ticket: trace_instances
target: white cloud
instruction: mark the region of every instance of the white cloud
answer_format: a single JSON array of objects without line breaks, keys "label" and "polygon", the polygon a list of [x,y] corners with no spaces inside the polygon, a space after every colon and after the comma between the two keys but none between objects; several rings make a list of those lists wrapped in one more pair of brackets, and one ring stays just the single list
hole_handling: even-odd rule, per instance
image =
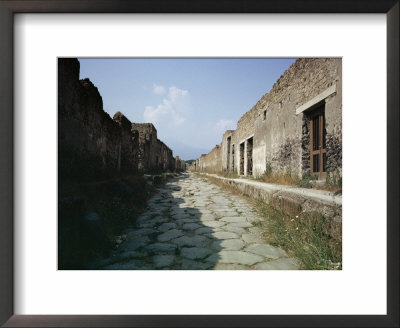
[{"label": "white cloud", "polygon": [[166,92],[165,87],[162,85],[153,84],[153,93],[157,95],[164,95]]},{"label": "white cloud", "polygon": [[[143,116],[146,122],[150,122],[154,124],[158,123],[165,120],[169,123],[173,123],[176,125],[180,125],[185,122],[185,115],[188,111],[190,106],[189,102],[190,98],[190,93],[186,90],[180,89],[172,85],[169,89],[168,95],[163,99],[162,103],[155,107],[151,106],[146,106],[144,111]],[[153,88],[153,92],[155,93],[155,88]]]},{"label": "white cloud", "polygon": [[220,134],[222,139],[223,132],[224,134],[226,130],[231,130],[235,129],[235,122],[232,120],[220,119],[216,124],[215,122],[214,128],[213,126],[215,132]]},{"label": "white cloud", "polygon": [[184,101],[189,94],[190,93],[186,90],[181,89],[174,87],[176,86],[171,86],[169,89],[169,97],[172,102],[177,103],[181,102],[183,99]]}]

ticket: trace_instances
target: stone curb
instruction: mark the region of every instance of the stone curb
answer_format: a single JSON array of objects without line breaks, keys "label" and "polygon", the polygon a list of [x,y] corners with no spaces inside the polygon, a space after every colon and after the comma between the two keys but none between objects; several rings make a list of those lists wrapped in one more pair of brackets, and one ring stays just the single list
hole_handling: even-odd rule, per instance
[{"label": "stone curb", "polygon": [[276,205],[285,213],[291,215],[297,215],[303,212],[309,213],[316,212],[320,213],[329,219],[332,219],[336,222],[341,222],[342,218],[342,197],[327,191],[321,190],[312,190],[303,188],[273,184],[242,179],[227,178],[212,174],[200,172],[195,172],[203,176],[207,176],[219,179],[234,187],[243,193],[255,198],[260,198],[268,203],[272,203]]}]

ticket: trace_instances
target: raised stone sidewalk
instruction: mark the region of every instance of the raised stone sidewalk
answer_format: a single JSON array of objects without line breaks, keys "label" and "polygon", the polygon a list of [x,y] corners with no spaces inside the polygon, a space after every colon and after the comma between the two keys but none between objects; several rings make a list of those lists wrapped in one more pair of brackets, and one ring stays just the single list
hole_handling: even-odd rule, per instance
[{"label": "raised stone sidewalk", "polygon": [[177,178],[173,179],[162,188],[148,203],[148,211],[140,216],[135,228],[127,230],[122,237],[123,241],[117,250],[108,258],[96,264],[96,268],[107,270],[144,270],[157,269],[202,270],[207,269],[286,270],[299,269],[299,264],[296,259],[288,257],[284,250],[267,244],[262,236],[262,230],[252,223],[262,220],[246,202],[239,197],[223,191],[218,187],[193,174],[185,174]]},{"label": "raised stone sidewalk", "polygon": [[202,175],[213,177],[233,186],[242,192],[248,195],[256,198],[260,198],[264,200],[275,204],[286,213],[292,215],[296,215],[302,212],[318,212],[325,216],[325,218],[330,219],[337,223],[342,222],[342,199],[341,195],[335,195],[331,192],[323,190],[309,189],[283,185],[262,182],[241,178],[226,178],[214,174],[200,173]]}]

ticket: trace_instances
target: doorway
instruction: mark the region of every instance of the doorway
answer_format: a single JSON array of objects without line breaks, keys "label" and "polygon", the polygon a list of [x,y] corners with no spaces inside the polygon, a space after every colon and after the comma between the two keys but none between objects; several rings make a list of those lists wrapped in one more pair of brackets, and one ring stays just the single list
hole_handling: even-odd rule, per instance
[{"label": "doorway", "polygon": [[252,157],[253,149],[253,137],[252,137],[247,140],[247,175],[252,175],[253,171],[253,161]]},{"label": "doorway", "polygon": [[240,175],[244,175],[244,142],[240,144]]},{"label": "doorway", "polygon": [[326,141],[325,118],[325,106],[323,105],[311,112],[310,117],[310,164],[311,174],[316,176],[320,180],[326,179]]},{"label": "doorway", "polygon": [[236,145],[232,144],[232,167],[231,171],[234,172],[235,172],[235,146]]},{"label": "doorway", "polygon": [[231,141],[231,137],[228,137],[227,140],[227,165],[226,169],[229,173],[230,163],[230,155]]}]

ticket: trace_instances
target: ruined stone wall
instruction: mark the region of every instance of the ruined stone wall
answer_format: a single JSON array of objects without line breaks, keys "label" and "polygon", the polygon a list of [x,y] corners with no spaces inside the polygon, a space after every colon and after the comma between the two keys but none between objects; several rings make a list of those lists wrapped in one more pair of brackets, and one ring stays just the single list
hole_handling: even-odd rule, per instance
[{"label": "ruined stone wall", "polygon": [[222,156],[221,147],[220,145],[216,145],[211,151],[211,152],[205,155],[202,155],[200,159],[200,171],[203,171],[211,173],[218,172],[222,171]]},{"label": "ruined stone wall", "polygon": [[201,164],[200,166],[201,160],[201,156],[198,160],[197,158],[188,169],[194,171],[201,171]]},{"label": "ruined stone wall", "polygon": [[200,158],[198,160],[197,170],[200,171],[206,171],[207,163],[210,161],[207,159],[207,155],[209,154],[202,154]]},{"label": "ruined stone wall", "polygon": [[336,85],[336,93],[325,99],[325,108],[326,130],[327,167],[328,175],[337,170],[340,178],[342,174],[342,63],[341,59],[337,59],[337,72],[335,81],[331,83]]},{"label": "ruined stone wall", "polygon": [[175,161],[173,155],[173,151],[163,142],[157,138],[157,131],[153,124],[149,123],[132,123],[132,129],[137,131],[139,135],[139,168],[145,171],[160,170],[167,170],[171,171],[175,169]]},{"label": "ruined stone wall", "polygon": [[[221,171],[228,169],[228,163],[233,166],[235,172],[246,175],[251,173],[256,176],[263,174],[267,166],[271,167],[273,172],[277,172],[300,176],[310,172],[310,145],[309,116],[311,111],[317,106],[323,105],[325,109],[325,127],[326,133],[327,167],[328,171],[338,170],[341,175],[342,157],[342,95],[341,91],[342,71],[340,58],[302,58],[293,63],[276,82],[270,91],[259,100],[254,107],[244,114],[238,122],[236,131],[228,131],[224,134],[221,145]],[[206,167],[217,168],[214,149],[209,154],[201,157],[196,169],[201,171]]]},{"label": "ruined stone wall", "polygon": [[139,137],[139,169],[144,170],[153,170],[158,168],[160,152],[160,146],[157,137],[157,131],[153,124],[149,123],[132,123],[132,129],[138,131]]},{"label": "ruined stone wall", "polygon": [[[239,120],[237,124],[237,128],[234,132],[232,138],[232,145],[234,145],[235,151],[234,158],[235,172],[240,172],[241,155],[240,150],[240,145],[244,142],[244,152],[246,152],[246,145],[245,141],[254,135],[255,120],[257,116],[257,109],[259,105],[258,102],[254,107],[243,115]],[[244,162],[244,174],[246,174],[247,169],[246,162]]]},{"label": "ruined stone wall", "polygon": [[[91,83],[89,79],[79,80],[79,71],[80,65],[78,59],[59,59],[58,66],[58,153],[59,179],[89,179],[114,176],[123,172],[136,171],[135,161],[135,137],[113,120],[103,109],[103,102],[97,88]],[[133,141],[130,155],[121,157],[121,149]]]},{"label": "ruined stone wall", "polygon": [[161,141],[157,139],[158,144],[159,148],[159,155],[158,157],[159,161],[157,165],[157,167],[165,171],[167,170],[171,171],[175,169],[175,163],[173,155],[172,150]]},{"label": "ruined stone wall", "polygon": [[165,165],[167,170],[172,171],[176,168],[175,167],[174,163],[175,163],[172,150],[170,149],[166,146],[166,156],[167,156],[165,161]]},{"label": "ruined stone wall", "polygon": [[132,129],[137,130],[139,134],[139,146],[140,150],[139,154],[139,167],[145,171],[160,170],[171,171],[175,170],[175,159],[173,155],[173,151],[163,142],[157,138],[157,131],[154,126],[150,123],[132,123]]},{"label": "ruined stone wall", "polygon": [[224,172],[228,172],[232,171],[232,153],[231,148],[232,150],[232,145],[234,142],[233,138],[234,130],[227,130],[224,134],[222,138],[221,149],[221,157],[222,155],[221,161],[222,169]]},{"label": "ruined stone wall", "polygon": [[186,170],[186,166],[185,161],[180,159],[179,156],[176,156],[174,159],[174,164],[175,162],[174,166],[176,170]]},{"label": "ruined stone wall", "polygon": [[78,60],[73,58],[59,59],[58,68],[58,151],[59,173],[60,179],[92,179],[109,177],[137,172],[139,168],[146,171],[156,170],[172,170],[176,167],[172,150],[161,141],[157,139],[157,131],[152,123],[139,124],[130,122],[122,113],[117,112],[112,119],[103,109],[102,98],[98,90],[89,79],[79,80],[79,71],[80,65]]},{"label": "ruined stone wall", "polygon": [[139,143],[139,136],[138,131],[132,129],[132,124],[122,113],[118,112],[114,115],[113,119],[120,127],[121,131],[121,135],[119,147],[119,154],[118,169],[123,172],[136,171],[138,167]]},{"label": "ruined stone wall", "polygon": [[158,139],[157,140],[157,150],[156,148],[157,154],[157,160],[156,165],[158,169],[162,169],[165,167],[163,167],[165,159],[164,157],[166,157],[164,144]]}]

